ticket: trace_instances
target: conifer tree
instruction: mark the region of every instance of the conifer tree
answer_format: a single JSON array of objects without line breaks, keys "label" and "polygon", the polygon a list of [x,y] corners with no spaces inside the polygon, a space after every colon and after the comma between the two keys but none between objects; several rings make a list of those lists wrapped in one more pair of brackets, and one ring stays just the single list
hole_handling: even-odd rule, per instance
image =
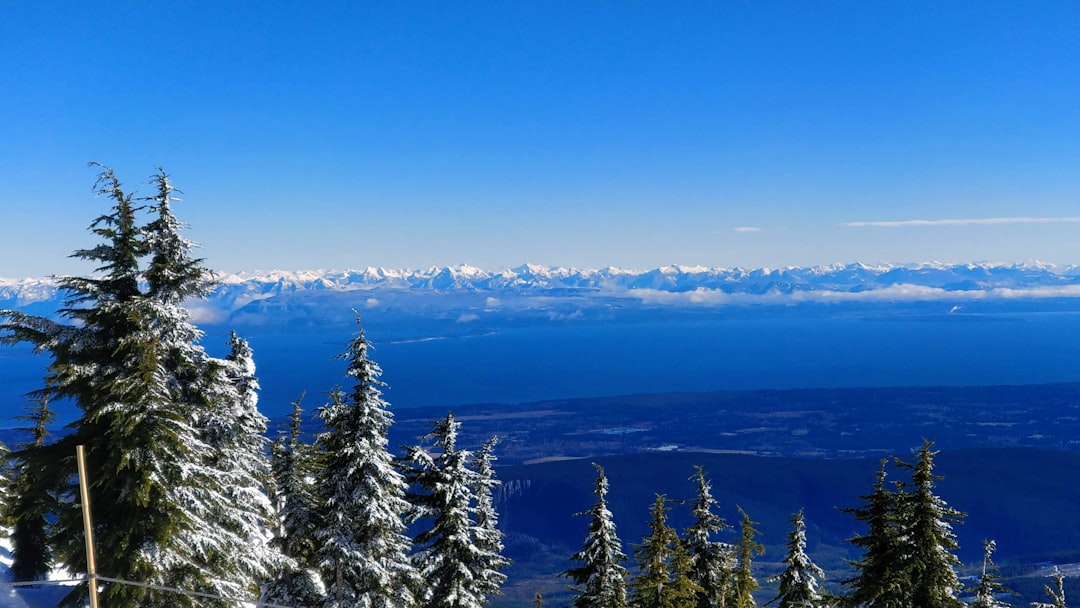
[{"label": "conifer tree", "polygon": [[571,579],[576,588],[576,594],[573,604],[573,608],[625,608],[627,604],[626,589],[627,570],[622,564],[627,558],[622,549],[622,544],[617,535],[612,513],[607,506],[609,483],[600,464],[592,463],[598,472],[594,490],[597,500],[590,510],[578,513],[577,516],[587,516],[591,519],[583,548],[570,557],[572,561],[581,562],[580,566],[565,571],[563,575]]},{"label": "conifer tree", "polygon": [[634,554],[639,566],[639,572],[631,584],[630,603],[636,608],[691,608],[697,604],[697,595],[702,589],[690,579],[690,557],[674,529],[667,525],[667,498],[658,494],[651,510],[650,531]]},{"label": "conifer tree", "polygon": [[699,602],[703,589],[692,579],[692,560],[683,540],[676,537],[670,561],[672,580],[667,595],[669,599],[668,604],[674,608],[694,608]]},{"label": "conifer tree", "polygon": [[271,448],[272,491],[267,492],[272,495],[276,514],[277,529],[272,542],[289,561],[266,587],[264,597],[266,602],[298,608],[317,608],[324,601],[324,591],[317,573],[316,534],[318,523],[316,512],[318,507],[314,482],[317,458],[313,446],[304,441],[302,432],[303,410],[301,406],[304,394],[292,403],[288,436],[276,439]]},{"label": "conifer tree", "polygon": [[20,419],[33,425],[19,430],[30,433],[31,440],[5,456],[10,476],[3,505],[3,520],[5,525],[11,529],[12,554],[13,562],[11,568],[15,581],[43,580],[52,568],[51,533],[50,515],[56,513],[59,507],[56,500],[56,493],[62,485],[62,480],[43,478],[50,470],[46,463],[50,456],[47,452],[48,426],[55,416],[46,398],[42,398]]},{"label": "conifer tree", "polygon": [[862,550],[862,559],[850,563],[857,574],[841,582],[852,590],[844,600],[848,605],[872,608],[906,608],[911,605],[909,585],[903,568],[904,550],[902,543],[898,494],[886,486],[887,470],[887,460],[882,460],[873,490],[870,494],[860,497],[864,502],[862,506],[845,511],[867,526],[867,533],[853,537],[848,541]]},{"label": "conifer tree", "polygon": [[11,453],[6,444],[0,441],[0,538],[10,538],[10,521],[7,515],[9,508],[10,501],[11,477],[12,460]]},{"label": "conifer tree", "polygon": [[769,582],[778,582],[778,594],[769,604],[776,603],[778,608],[821,608],[826,605],[818,588],[818,579],[824,578],[824,573],[817,565],[813,563],[805,551],[806,545],[805,525],[803,511],[799,510],[791,519],[792,531],[788,534],[786,546],[787,552],[784,562],[785,568],[783,572],[772,578]]},{"label": "conifer tree", "polygon": [[[189,252],[191,244],[179,235],[180,224],[170,211],[174,190],[162,170],[152,178],[157,194],[137,202],[107,167],[101,168],[94,190],[111,201],[111,209],[91,222],[90,231],[103,242],[72,255],[98,265],[90,277],[63,276],[58,282],[65,295],[60,322],[10,311],[0,313],[0,342],[29,342],[52,357],[38,398],[71,400],[81,412],[70,433],[46,448],[51,454],[41,479],[62,479],[55,522],[56,556],[59,564],[75,572],[84,570],[85,554],[74,483],[74,446],[85,445],[94,518],[99,572],[114,578],[202,591],[239,591],[250,580],[234,567],[246,556],[223,557],[234,548],[246,554],[246,547],[230,542],[231,528],[220,518],[234,508],[212,463],[213,455],[197,425],[201,415],[214,405],[220,390],[216,366],[197,343],[202,334],[189,322],[183,301],[205,294],[211,275]],[[130,585],[101,584],[101,603],[116,606],[187,606],[193,599]],[[146,199],[154,219],[143,227],[138,222]],[[81,590],[76,589],[66,601],[77,604]]]},{"label": "conifer tree", "polygon": [[996,571],[996,566],[991,559],[996,547],[996,542],[992,540],[985,540],[983,544],[984,548],[983,562],[978,584],[975,590],[975,598],[970,608],[1008,608],[1009,604],[999,600],[998,596],[1009,592],[1001,582],[1001,578]]},{"label": "conifer tree", "polygon": [[[97,389],[92,381],[102,368],[116,358],[113,352],[119,347],[118,338],[135,326],[116,310],[138,295],[138,258],[145,249],[137,234],[135,206],[110,171],[102,171],[94,187],[95,193],[109,196],[114,201],[111,210],[91,222],[90,230],[105,241],[92,250],[78,250],[72,255],[98,264],[96,278],[60,277],[58,283],[66,298],[59,315],[73,322],[67,324],[10,310],[1,311],[0,342],[7,344],[27,342],[33,345],[35,352],[48,352],[52,358],[45,375],[43,386],[32,394],[42,404],[52,399],[70,399],[85,411],[94,411]],[[74,469],[73,453],[78,440],[77,434],[73,433],[60,441],[55,458],[43,460],[42,476],[37,479],[24,478],[38,496],[45,496],[50,489],[43,479],[60,479],[69,476]],[[56,515],[63,516],[56,524],[57,529],[70,530],[71,509],[59,509]],[[58,557],[75,571],[83,570],[70,551],[61,550]],[[62,492],[65,500],[58,501],[57,506],[71,503],[71,486],[67,483]],[[78,541],[70,536],[62,539],[68,547]],[[101,431],[107,431],[109,424],[96,424]]]},{"label": "conifer tree", "polygon": [[225,360],[209,360],[207,366],[211,381],[207,405],[198,411],[197,425],[211,451],[207,464],[214,473],[221,503],[205,514],[204,520],[214,527],[211,536],[217,546],[209,553],[207,566],[220,572],[222,582],[215,584],[215,590],[230,597],[257,597],[261,586],[286,565],[284,555],[264,538],[276,524],[273,507],[265,489],[270,471],[265,435],[267,420],[257,409],[258,387],[251,347],[232,331],[229,340],[230,351]]},{"label": "conifer tree", "polygon": [[302,428],[304,393],[291,404],[290,424],[287,436],[278,438],[271,446],[271,461],[275,507],[279,529],[276,540],[282,552],[302,566],[313,567],[315,563],[317,518],[317,499],[314,478],[321,466],[315,446],[305,441]]},{"label": "conifer tree", "polygon": [[[69,325],[50,327],[43,323],[9,315],[6,328],[17,338],[26,338],[53,356],[42,397],[71,399],[83,412],[63,446],[84,445],[91,473],[90,493],[95,509],[95,529],[100,571],[116,578],[169,585],[196,575],[181,539],[194,526],[185,507],[177,502],[174,489],[192,483],[191,462],[205,462],[206,452],[191,422],[191,412],[176,403],[169,349],[174,336],[162,335],[161,309],[140,291],[140,260],[149,250],[144,231],[137,225],[137,206],[110,170],[104,167],[94,189],[112,200],[112,209],[91,223],[91,230],[105,241],[94,248],[76,251],[73,256],[99,264],[96,277],[62,277],[59,283],[68,296],[60,314],[73,322]],[[73,571],[84,569],[81,522],[72,508],[65,508],[57,519],[58,557]],[[103,604],[159,606],[167,600],[142,588],[110,584],[100,590]],[[69,473],[75,469],[69,455],[53,463]],[[68,487],[66,497],[74,496],[73,487]]]},{"label": "conifer tree", "polygon": [[733,604],[735,608],[752,608],[757,606],[752,594],[760,587],[752,572],[752,565],[753,555],[764,555],[764,546],[754,539],[761,533],[753,527],[758,523],[753,522],[742,508],[737,507],[742,518],[740,524],[740,538],[737,545],[737,565],[733,576],[734,598]]},{"label": "conifer tree", "polygon": [[658,494],[650,510],[649,534],[644,537],[634,554],[638,567],[638,573],[630,585],[630,604],[636,608],[668,608],[665,595],[666,588],[671,579],[669,567],[669,563],[676,536],[674,530],[667,526],[667,512],[666,497]]},{"label": "conifer tree", "polygon": [[419,490],[410,494],[410,501],[415,507],[413,518],[429,518],[430,526],[416,535],[414,561],[425,583],[422,604],[430,608],[477,608],[487,605],[489,598],[487,591],[491,583],[486,573],[497,558],[477,541],[480,536],[475,517],[478,474],[469,467],[471,452],[457,448],[457,440],[460,424],[451,413],[446,418],[435,422],[433,430],[425,438],[432,443],[429,449],[419,446],[408,446],[405,458],[408,480]]},{"label": "conifer tree", "polygon": [[934,493],[935,483],[942,478],[933,474],[933,458],[938,453],[932,450],[933,442],[925,440],[912,464],[898,461],[898,465],[912,473],[910,483],[903,485],[899,498],[901,506],[901,529],[905,543],[902,563],[911,592],[911,600],[914,605],[929,608],[958,608],[964,605],[957,597],[962,588],[955,570],[961,563],[953,552],[959,547],[951,526],[962,523],[963,514],[949,506]]},{"label": "conifer tree", "polygon": [[203,444],[191,447],[204,455],[187,463],[186,480],[169,486],[170,500],[186,506],[189,525],[179,528],[174,538],[178,574],[169,575],[172,585],[233,598],[256,598],[261,584],[277,569],[281,555],[261,539],[273,513],[261,483],[268,465],[264,449],[265,418],[257,411],[256,384],[249,346],[233,336],[230,355],[225,361],[209,357],[199,343],[204,333],[191,323],[183,302],[206,295],[214,277],[191,253],[195,245],[180,234],[184,226],[172,212],[172,203],[179,200],[168,176],[161,168],[152,179],[157,192],[146,200],[153,219],[143,228],[149,261],[143,274],[146,282],[145,307],[153,323],[155,353],[162,376],[162,385],[173,410],[193,426]]},{"label": "conifer tree", "polygon": [[501,484],[495,476],[493,463],[497,458],[493,450],[498,442],[498,436],[492,436],[473,456],[472,467],[478,476],[474,490],[476,497],[476,542],[481,551],[482,558],[478,561],[478,580],[483,594],[488,598],[499,594],[507,576],[501,571],[509,565],[509,560],[502,555],[504,548],[504,534],[498,527],[498,514],[495,507],[493,490]]},{"label": "conifer tree", "polygon": [[387,436],[393,417],[381,395],[380,367],[369,357],[370,346],[357,316],[357,333],[341,357],[347,360],[346,374],[354,380],[354,386],[347,396],[334,390],[330,404],[318,412],[326,428],[318,440],[323,459],[319,490],[320,528],[316,535],[320,545],[317,556],[327,590],[326,608],[361,606],[372,608],[409,608],[416,603],[412,591],[418,586],[416,572],[408,556],[412,541],[406,536],[404,517],[410,507],[406,499],[407,482],[395,466],[394,458],[387,449]]},{"label": "conifer tree", "polygon": [[711,485],[702,467],[698,466],[691,480],[695,482],[697,493],[690,510],[695,521],[685,531],[685,543],[691,562],[690,579],[702,589],[698,594],[697,608],[722,608],[728,604],[731,589],[735,557],[734,548],[728,543],[715,540],[713,536],[731,527],[715,511],[718,503],[711,493]]},{"label": "conifer tree", "polygon": [[1064,585],[1064,575],[1055,567],[1052,577],[1054,580],[1054,587],[1052,588],[1048,585],[1044,586],[1045,593],[1052,599],[1052,603],[1036,602],[1031,603],[1034,608],[1067,608]]}]

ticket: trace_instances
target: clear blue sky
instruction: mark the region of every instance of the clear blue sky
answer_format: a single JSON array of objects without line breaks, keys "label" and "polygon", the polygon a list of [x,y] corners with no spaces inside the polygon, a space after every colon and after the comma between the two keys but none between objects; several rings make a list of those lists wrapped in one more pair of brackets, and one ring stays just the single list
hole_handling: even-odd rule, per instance
[{"label": "clear blue sky", "polygon": [[[222,271],[380,266],[414,268],[465,262],[494,270],[527,262],[587,267],[680,264],[771,266],[843,262],[1080,261],[1080,6],[1074,2],[570,2],[6,2],[0,22],[0,276],[13,277],[84,271],[66,255],[95,242],[85,228],[107,203],[92,197],[90,159],[109,164],[134,188],[162,164],[186,195],[177,210],[211,267]],[[931,224],[864,225],[927,219]]]}]

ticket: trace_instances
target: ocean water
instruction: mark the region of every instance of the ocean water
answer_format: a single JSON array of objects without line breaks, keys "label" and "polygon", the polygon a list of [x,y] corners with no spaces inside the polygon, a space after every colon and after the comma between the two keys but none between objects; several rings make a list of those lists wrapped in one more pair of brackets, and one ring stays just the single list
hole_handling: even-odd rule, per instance
[{"label": "ocean water", "polygon": [[490,335],[439,341],[380,345],[373,356],[384,367],[390,401],[403,406],[487,402],[520,402],[559,398],[603,396],[633,393],[787,388],[1015,384],[1079,381],[1080,373],[1080,315],[1056,313],[979,320],[822,318],[817,319],[777,318],[516,329]]},{"label": "ocean water", "polygon": [[[395,408],[483,403],[513,403],[555,399],[641,393],[782,388],[1020,384],[1080,381],[1080,313],[1055,312],[979,316],[790,318],[756,318],[566,325],[514,328],[466,337],[401,340],[381,335],[377,322],[366,321],[367,336],[375,346],[372,357],[384,368],[385,397]],[[348,386],[343,361],[332,359],[347,346],[351,327],[338,331],[249,331],[262,387],[260,405],[265,414],[276,417],[288,413],[291,403],[306,391],[305,410],[325,404],[325,393],[336,385]],[[31,355],[26,347],[0,348],[0,405],[10,418],[29,402],[21,395],[37,385],[47,357]],[[223,356],[225,336],[211,331],[204,342],[211,354]],[[62,419],[74,413],[60,405]]]}]

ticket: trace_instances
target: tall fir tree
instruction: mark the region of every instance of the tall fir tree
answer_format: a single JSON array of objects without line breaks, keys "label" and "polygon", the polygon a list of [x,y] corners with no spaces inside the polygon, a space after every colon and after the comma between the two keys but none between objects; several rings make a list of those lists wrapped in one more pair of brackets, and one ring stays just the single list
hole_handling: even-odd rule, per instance
[{"label": "tall fir tree", "polygon": [[872,492],[861,497],[863,505],[845,511],[867,526],[866,533],[854,536],[848,541],[863,551],[861,558],[850,563],[855,572],[855,576],[841,582],[851,591],[844,599],[846,605],[873,608],[906,608],[911,606],[910,591],[907,575],[903,567],[905,550],[902,538],[899,498],[897,492],[887,486],[887,460],[882,460]]},{"label": "tall fir tree", "polygon": [[779,608],[823,608],[827,604],[818,588],[818,580],[824,577],[824,572],[806,555],[806,529],[803,512],[801,509],[791,518],[792,531],[787,535],[786,554],[784,561],[785,569],[769,581],[778,583],[778,594],[769,604],[774,604]]},{"label": "tall fir tree", "polygon": [[304,567],[315,567],[317,543],[314,535],[318,525],[318,501],[314,478],[322,467],[320,456],[315,445],[305,440],[303,429],[303,395],[292,403],[287,435],[276,440],[271,447],[271,471],[273,479],[273,487],[270,493],[274,498],[274,504],[279,528],[274,540],[284,554]]},{"label": "tall fir tree", "polygon": [[957,597],[962,588],[956,572],[960,562],[954,553],[958,546],[952,527],[962,522],[964,515],[948,505],[934,493],[936,482],[942,478],[933,473],[935,452],[931,441],[924,441],[913,463],[898,461],[899,466],[911,472],[910,483],[902,485],[899,497],[902,535],[905,547],[902,562],[911,591],[911,600],[914,605],[927,608],[959,608],[964,605]]},{"label": "tall fir tree", "polygon": [[7,516],[8,506],[10,503],[10,494],[12,479],[11,468],[12,459],[10,451],[6,444],[0,441],[0,538],[10,538],[10,524]]},{"label": "tall fir tree", "polygon": [[[68,296],[60,314],[73,322],[37,344],[54,356],[45,382],[50,397],[71,399],[82,410],[73,432],[60,442],[68,447],[83,443],[90,472],[90,495],[94,508],[99,571],[115,578],[169,585],[196,575],[180,539],[193,526],[186,507],[175,500],[174,488],[192,483],[188,462],[204,462],[206,454],[191,422],[190,412],[174,402],[174,376],[170,374],[169,337],[160,333],[160,309],[140,291],[140,260],[149,250],[144,231],[137,224],[137,206],[110,169],[104,168],[94,189],[112,200],[113,208],[93,222],[90,229],[105,241],[95,248],[77,251],[73,256],[99,264],[94,277],[63,277],[59,283]],[[81,520],[72,508],[61,509],[57,522],[57,554],[63,564],[76,572],[84,569]],[[107,584],[102,587],[102,603],[123,606],[154,606],[169,603],[162,594],[123,584]],[[70,455],[54,463],[70,472],[75,469]],[[67,487],[65,504],[73,505],[74,487]],[[22,329],[39,330],[40,326],[21,322]]]},{"label": "tall fir tree", "polygon": [[756,606],[753,594],[760,586],[753,574],[752,568],[753,556],[764,554],[764,546],[754,539],[761,533],[754,527],[758,522],[753,522],[742,508],[737,507],[741,516],[740,527],[740,536],[737,546],[737,564],[733,576],[733,607],[738,608],[752,608]]},{"label": "tall fir tree", "polygon": [[684,531],[686,548],[691,560],[690,579],[702,589],[698,594],[697,608],[723,608],[729,604],[735,558],[734,548],[731,544],[713,539],[716,535],[730,527],[722,517],[715,512],[719,502],[712,496],[711,485],[703,468],[698,465],[691,480],[695,482],[697,493],[691,505],[692,524]]},{"label": "tall fir tree", "polygon": [[12,545],[12,575],[16,581],[44,580],[52,567],[53,561],[51,546],[51,516],[59,509],[55,493],[63,486],[63,480],[43,477],[51,471],[46,462],[52,457],[48,452],[48,426],[55,417],[46,398],[41,398],[19,420],[31,423],[30,427],[19,429],[30,434],[30,441],[19,446],[7,455],[6,462],[10,477],[3,506],[3,523],[11,529],[10,538]]},{"label": "tall fir tree", "polygon": [[695,608],[700,600],[703,590],[692,578],[692,560],[684,541],[676,536],[671,558],[670,565],[672,580],[667,593],[669,600],[668,604],[674,608]]},{"label": "tall fir tree", "polygon": [[636,608],[691,608],[696,605],[700,587],[689,580],[690,562],[689,557],[675,530],[667,525],[667,498],[658,494],[650,510],[650,531],[634,553],[640,570],[630,586],[630,604]]},{"label": "tall fir tree", "polygon": [[[246,579],[232,567],[236,560],[222,561],[230,532],[219,517],[231,507],[219,473],[208,465],[214,458],[196,423],[219,391],[214,364],[198,344],[202,333],[190,323],[182,302],[205,293],[211,277],[199,261],[188,256],[191,244],[179,235],[180,224],[170,212],[174,189],[163,170],[151,178],[158,193],[137,202],[109,169],[101,165],[95,192],[111,200],[111,208],[92,222],[90,229],[102,242],[93,248],[77,250],[72,256],[98,265],[90,277],[62,277],[58,282],[66,297],[60,315],[64,323],[4,310],[0,342],[26,341],[52,357],[38,398],[71,400],[81,412],[70,433],[48,447],[52,455],[41,478],[70,480],[59,493],[54,535],[57,563],[77,573],[86,567],[82,528],[74,484],[74,446],[84,444],[89,472],[89,491],[94,510],[99,572],[112,578],[205,591],[235,591],[245,587]],[[101,584],[101,602],[115,606],[188,606],[194,599],[127,584]],[[138,222],[146,200],[154,219],[143,227]],[[81,590],[76,589],[66,601],[78,604]]]},{"label": "tall fir tree", "polygon": [[1064,574],[1055,566],[1052,576],[1054,582],[1054,586],[1044,585],[1044,592],[1053,600],[1049,603],[1043,602],[1032,602],[1033,608],[1067,608],[1066,598],[1064,586]]},{"label": "tall fir tree", "polygon": [[478,475],[469,465],[471,453],[457,447],[457,440],[460,424],[451,413],[446,418],[435,422],[433,430],[426,437],[431,444],[428,449],[422,446],[408,446],[405,460],[408,480],[418,490],[410,494],[410,502],[415,506],[413,518],[426,518],[431,524],[416,535],[414,561],[425,583],[422,604],[430,608],[477,608],[488,605],[490,582],[484,575],[495,556],[478,541],[481,535],[476,522],[476,493]]},{"label": "tall fir tree", "polygon": [[265,435],[268,421],[257,409],[259,383],[255,376],[255,365],[250,345],[232,331],[228,344],[230,351],[225,360],[208,360],[207,369],[211,380],[209,402],[198,411],[197,426],[211,451],[207,464],[214,473],[221,502],[205,515],[205,521],[214,527],[213,536],[217,545],[209,553],[207,566],[218,571],[224,583],[218,583],[215,591],[231,597],[257,597],[263,584],[272,579],[276,573],[287,566],[285,556],[267,540],[268,533],[276,526],[275,513],[266,490],[270,468]]},{"label": "tall fir tree", "polygon": [[982,565],[977,587],[974,592],[975,596],[970,608],[1008,608],[1009,604],[998,599],[1000,595],[1009,593],[1002,583],[1001,578],[993,561],[992,556],[996,549],[996,542],[992,540],[985,540],[983,544],[984,550]]},{"label": "tall fir tree", "polygon": [[650,510],[649,532],[638,546],[634,553],[638,568],[638,572],[630,586],[630,604],[635,608],[668,608],[664,592],[670,580],[669,562],[676,537],[674,530],[667,526],[667,506],[665,497],[658,494]]},{"label": "tall fir tree", "polygon": [[482,557],[478,562],[478,580],[481,586],[481,592],[488,598],[501,593],[501,587],[507,578],[503,571],[511,561],[503,556],[504,546],[504,534],[498,527],[498,513],[496,508],[494,491],[501,484],[496,477],[493,464],[497,458],[494,449],[498,442],[498,436],[493,436],[473,454],[472,467],[478,476],[474,490],[476,498],[475,511],[477,542]]},{"label": "tall fir tree", "polygon": [[264,596],[266,602],[298,608],[316,608],[324,602],[325,590],[317,571],[317,556],[318,502],[315,484],[316,471],[320,469],[315,447],[304,440],[302,429],[303,418],[302,395],[292,405],[288,435],[275,440],[271,446],[271,461],[272,483],[267,493],[272,497],[277,525],[272,542],[288,560],[266,586]]},{"label": "tall fir tree", "polygon": [[594,490],[597,500],[591,509],[575,514],[579,516],[588,516],[590,520],[587,535],[582,548],[571,557],[571,561],[580,562],[579,566],[567,570],[562,574],[570,579],[576,587],[573,608],[627,608],[626,587],[628,571],[622,564],[627,558],[622,549],[622,544],[617,535],[612,513],[607,506],[607,495],[609,491],[609,483],[602,467],[594,462],[597,474]]},{"label": "tall fir tree", "polygon": [[157,192],[146,200],[152,219],[143,230],[149,259],[143,274],[146,284],[145,302],[155,332],[156,356],[162,371],[163,385],[174,410],[187,418],[203,444],[191,448],[203,455],[186,463],[186,481],[169,486],[170,500],[187,506],[188,525],[178,529],[172,543],[177,547],[177,569],[181,576],[170,575],[172,585],[233,598],[257,598],[260,586],[276,569],[280,554],[262,540],[272,513],[260,479],[267,465],[264,447],[265,418],[258,413],[254,369],[246,343],[232,342],[229,358],[222,360],[210,358],[199,343],[204,334],[191,321],[184,301],[205,296],[212,284],[213,274],[191,252],[196,245],[180,234],[185,227],[172,212],[172,204],[179,200],[168,175],[160,168],[152,180]]},{"label": "tall fir tree", "polygon": [[407,483],[387,448],[387,435],[394,419],[381,395],[380,367],[369,357],[370,346],[357,316],[357,333],[342,358],[347,360],[346,374],[355,382],[348,396],[335,391],[330,404],[318,410],[326,429],[317,439],[323,459],[318,492],[320,516],[318,561],[327,590],[326,608],[357,606],[368,608],[410,608],[417,603],[412,593],[417,587],[418,577],[409,557],[411,542],[407,536],[404,518],[410,507],[406,499]]}]

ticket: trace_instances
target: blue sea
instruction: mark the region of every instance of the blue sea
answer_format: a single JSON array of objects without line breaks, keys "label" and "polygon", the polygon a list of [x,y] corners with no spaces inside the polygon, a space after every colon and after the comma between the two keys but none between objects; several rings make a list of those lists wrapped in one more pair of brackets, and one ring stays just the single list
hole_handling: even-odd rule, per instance
[{"label": "blue sea", "polygon": [[[514,403],[555,399],[663,392],[832,387],[1024,384],[1080,381],[1080,313],[1054,312],[978,316],[791,318],[752,318],[568,325],[512,328],[464,337],[414,336],[407,340],[381,333],[377,322],[366,321],[366,331],[375,348],[371,356],[384,368],[385,397],[396,408],[483,403]],[[305,410],[325,404],[325,393],[337,384],[348,386],[343,362],[332,358],[346,347],[352,327],[321,331],[252,331],[246,336],[254,347],[262,389],[260,403],[265,414],[274,417],[288,413],[291,403],[306,391]],[[22,347],[0,348],[0,403],[10,417],[29,404],[22,394],[36,387],[47,359]],[[209,332],[204,343],[212,355],[223,356],[224,332]],[[70,419],[74,412],[60,404],[60,417]]]}]

